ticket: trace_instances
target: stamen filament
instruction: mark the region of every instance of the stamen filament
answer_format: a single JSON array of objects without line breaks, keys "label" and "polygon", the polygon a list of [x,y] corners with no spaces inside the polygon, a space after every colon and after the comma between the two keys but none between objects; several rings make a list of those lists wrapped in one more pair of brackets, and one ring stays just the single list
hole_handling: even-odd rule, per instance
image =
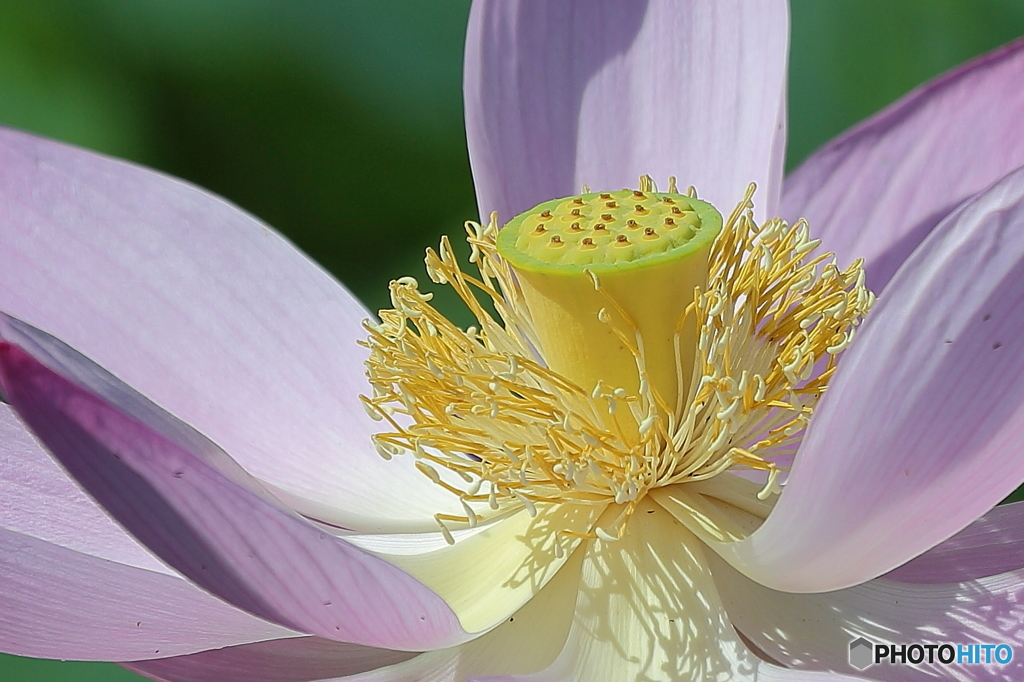
[{"label": "stamen filament", "polygon": [[[753,221],[752,185],[707,250],[707,278],[681,290],[692,291],[656,337],[636,318],[624,285],[608,286],[613,276],[592,265],[580,271],[594,304],[593,324],[627,357],[630,381],[589,374],[568,377],[552,365],[538,325],[538,308],[530,301],[529,286],[499,253],[497,216],[485,224],[465,223],[477,277],[462,273],[447,237],[426,256],[427,273],[434,282],[451,286],[475,316],[478,326],[462,331],[435,310],[412,277],[391,282],[392,309],[381,311],[379,324],[367,322],[367,374],[374,391],[361,401],[367,413],[390,429],[373,440],[385,459],[412,454],[420,472],[459,498],[465,514],[435,516],[445,540],[454,542],[451,529],[478,526],[519,509],[534,514],[539,503],[622,504],[622,516],[585,536],[616,539],[639,501],[653,488],[710,479],[733,468],[764,470],[768,480],[756,497],[764,499],[778,492],[781,469],[775,458],[794,453],[815,406],[835,370],[836,355],[846,349],[875,298],[865,287],[861,260],[840,271],[830,254],[815,254],[820,242],[809,238],[806,222]],[[623,212],[639,202],[648,214],[667,210],[680,230],[687,206],[698,205],[692,187],[679,196],[671,179],[668,195],[660,195],[645,176],[637,194],[600,200],[601,239],[615,240],[612,229],[642,233],[643,216],[624,218]],[[570,237],[588,224],[582,209],[562,234],[560,250],[594,237]],[[538,211],[548,236],[558,233],[559,212],[543,207]],[[575,210],[587,208],[588,196],[559,200]],[[497,319],[480,303],[479,294],[493,305]]]}]

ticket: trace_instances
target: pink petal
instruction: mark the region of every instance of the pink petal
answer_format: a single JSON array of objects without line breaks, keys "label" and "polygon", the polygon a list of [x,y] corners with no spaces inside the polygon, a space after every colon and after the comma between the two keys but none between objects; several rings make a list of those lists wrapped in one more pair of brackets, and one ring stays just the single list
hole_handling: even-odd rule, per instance
[{"label": "pink petal", "polygon": [[[358,404],[357,395],[368,390],[363,375],[360,322],[368,313],[331,277],[264,224],[222,200],[186,183],[122,162],[11,131],[0,131],[0,309],[56,335],[227,449],[256,476],[309,501],[309,511],[351,528],[435,530],[431,515],[459,504],[409,466],[381,461],[368,439],[375,427]],[[390,479],[392,486],[367,486],[365,480]]]},{"label": "pink petal", "polygon": [[[914,585],[881,579],[829,594],[793,594],[775,591],[751,581],[720,561],[712,561],[716,582],[731,619],[738,629],[762,651],[783,664],[815,669],[830,669],[874,679],[914,682],[955,679],[974,680],[1024,680],[1024,658],[1019,655],[1024,638],[1024,572],[1017,571],[972,581],[943,585]],[[875,665],[861,672],[848,665],[848,644],[860,635],[879,643],[994,644],[1007,643],[1014,648],[1013,661],[1004,666],[922,664],[914,665]]]},{"label": "pink petal", "polygon": [[111,520],[75,486],[25,430],[8,406],[0,404],[0,615],[0,650],[23,655],[69,659],[122,660],[158,655],[181,655],[212,648],[292,635],[291,631],[255,618],[216,599],[186,581],[157,560]]},{"label": "pink petal", "polygon": [[262,642],[210,651],[184,656],[135,662],[123,665],[130,670],[166,682],[307,682],[351,675],[402,662],[413,657],[411,653],[372,648],[311,637],[302,637]]},{"label": "pink petal", "polygon": [[868,263],[868,286],[880,292],[901,264],[944,216],[964,200],[1024,163],[1024,40],[1020,40],[968,63],[924,85],[820,149],[785,180],[781,215],[791,219],[807,217],[813,236],[823,239],[823,248],[836,253],[842,265],[863,257]]},{"label": "pink petal", "polygon": [[258,619],[224,603],[177,576],[147,570],[94,557],[0,527],[0,651],[26,656],[82,660],[125,660],[182,655],[213,648],[294,635],[289,630]]},{"label": "pink petal", "polygon": [[979,519],[949,539],[885,575],[887,579],[913,583],[940,583],[961,582],[1024,568],[1024,501],[996,507]]},{"label": "pink petal", "polygon": [[761,189],[759,208],[774,211],[780,187],[785,139],[785,93],[788,40],[788,12],[785,2],[742,3],[737,1],[706,3],[649,0],[641,4],[632,0],[533,2],[503,0],[473,3],[467,39],[464,86],[469,147],[481,216],[497,211],[502,222],[546,200],[578,193],[582,182],[597,190],[635,187],[641,174],[650,174],[662,188],[671,174],[677,176],[682,189],[694,184],[701,195],[727,212],[741,199],[748,182],[757,182]]},{"label": "pink petal", "polygon": [[85,555],[158,573],[177,575],[151,554],[120,527],[78,487],[35,440],[8,405],[0,404],[0,528]]},{"label": "pink petal", "polygon": [[467,639],[454,614],[441,599],[400,570],[320,530],[289,511],[283,509],[216,446],[56,340],[11,319],[0,327],[0,383],[12,406],[71,474],[116,518],[151,550],[200,586],[251,613],[299,630],[329,638],[388,648],[420,649],[450,645]]},{"label": "pink petal", "polygon": [[[565,567],[525,605],[498,627],[471,641],[455,647],[427,652],[395,664],[343,678],[347,682],[464,682],[471,675],[542,669],[557,655],[571,624],[579,577],[581,552],[576,552]],[[296,648],[290,642],[266,647],[241,647],[224,652],[209,652],[186,658],[130,664],[129,668],[149,674],[159,672],[159,679],[169,682],[206,682],[207,678],[198,676],[202,674],[212,676],[211,682],[232,682],[232,677],[222,680],[214,676],[215,672],[236,662],[243,671],[259,672],[245,658],[250,651],[255,651],[257,660],[265,661],[267,669],[286,674],[292,656],[301,653],[303,646]],[[324,669],[328,666],[354,666],[359,659],[369,663],[374,654],[363,656],[357,651],[332,649],[324,640],[311,639],[313,661],[295,662],[294,677],[283,678],[306,680],[305,673],[311,669]]]},{"label": "pink petal", "polygon": [[994,506],[1024,479],[1024,295],[1024,172],[1022,168],[976,197],[943,222],[914,253],[892,281],[839,366],[839,370],[813,418],[781,498],[762,527],[744,541],[718,547],[732,564],[766,586],[789,591],[828,591],[866,581],[900,565],[956,533]]}]

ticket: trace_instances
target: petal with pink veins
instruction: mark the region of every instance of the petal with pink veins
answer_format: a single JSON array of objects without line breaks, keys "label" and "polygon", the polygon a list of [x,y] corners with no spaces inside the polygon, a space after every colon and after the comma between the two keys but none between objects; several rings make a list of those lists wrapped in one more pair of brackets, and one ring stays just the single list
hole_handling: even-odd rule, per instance
[{"label": "petal with pink veins", "polygon": [[35,657],[88,660],[123,660],[187,654],[201,650],[296,635],[292,631],[251,616],[207,594],[167,568],[108,518],[60,469],[18,421],[9,406],[0,404],[0,614],[0,651]]},{"label": "petal with pink veins", "polygon": [[729,209],[741,199],[748,183],[757,182],[765,198],[757,210],[774,213],[780,191],[785,140],[788,13],[786,2],[744,3],[737,1],[705,3],[664,0],[564,0],[540,3],[503,0],[473,3],[467,37],[464,82],[469,149],[481,216],[496,210],[502,223],[544,201],[578,193],[582,182],[602,191],[636,186],[640,174],[649,174],[663,187],[670,175],[677,176],[682,189],[693,184],[703,198]]},{"label": "petal with pink veins", "polygon": [[79,660],[117,661],[189,654],[198,651],[256,641],[293,636],[297,633],[258,619],[219,600],[180,577],[101,559],[0,527],[0,651],[25,656]]},{"label": "petal with pink veins", "polygon": [[901,264],[941,220],[960,203],[1024,163],[1024,53],[1024,38],[972,61],[920,87],[892,105],[843,134],[813,154],[784,181],[781,216],[791,220],[804,216],[809,221],[813,237],[822,239],[824,248],[837,254],[841,266],[861,257],[866,260],[868,287],[881,292]]},{"label": "petal with pink veins", "polygon": [[849,642],[861,636],[878,643],[903,644],[992,644],[1007,643],[1018,652],[1024,641],[1024,572],[1016,571],[966,582],[938,585],[916,585],[881,579],[843,590],[822,594],[796,594],[774,591],[748,579],[719,559],[711,558],[716,583],[733,624],[762,651],[783,664],[812,669],[831,669],[889,682],[922,682],[957,678],[976,682],[1024,679],[1024,657],[1015,656],[1008,665],[944,665],[937,662],[914,665],[877,665],[860,672],[848,665]]},{"label": "petal with pink veins", "polygon": [[174,571],[161,562],[120,527],[74,483],[53,459],[37,442],[8,405],[0,403],[0,528],[96,558],[159,573],[175,575]]},{"label": "petal with pink veins", "polygon": [[946,583],[966,581],[1024,568],[1024,501],[996,507],[960,532],[905,564],[884,575],[885,579],[914,583]]},{"label": "petal with pink veins", "polygon": [[164,682],[307,682],[339,678],[398,664],[414,657],[415,653],[378,649],[313,637],[297,637],[231,647],[182,656],[133,662],[122,665],[128,669]]},{"label": "petal with pink veins", "polygon": [[[334,279],[266,225],[228,203],[187,183],[123,162],[9,130],[0,131],[0,309],[57,336],[226,449],[255,476],[283,490],[294,505],[331,523],[368,532],[434,530],[433,513],[461,509],[453,498],[402,461],[386,463],[375,453],[369,439],[376,427],[360,406],[357,394],[369,390],[363,375],[364,350],[355,345],[368,312]],[[387,478],[390,486],[366,485]]]},{"label": "petal with pink veins", "polygon": [[[553,660],[562,646],[571,624],[583,552],[577,551],[557,574],[536,596],[499,626],[486,634],[463,645],[424,653],[403,662],[345,677],[343,682],[464,682],[469,676],[497,674],[501,672],[526,673],[541,670]],[[233,674],[241,682],[305,682],[313,679],[305,673],[324,664],[341,667],[353,663],[354,657],[346,645],[316,640],[313,665],[299,664],[290,669],[289,662],[309,645],[294,646],[289,642],[256,647],[244,646],[222,652],[206,652],[193,656],[131,664],[131,669],[171,682],[234,682]],[[256,652],[256,660],[266,661],[263,668],[248,661],[246,655],[251,651]],[[226,678],[217,677],[216,673],[223,670],[228,674]],[[238,664],[235,672],[228,669],[230,664]]]},{"label": "petal with pink veins", "polygon": [[280,505],[219,448],[56,339],[11,318],[0,318],[0,386],[13,408],[75,479],[141,542],[199,586],[253,614],[310,634],[374,646],[415,650],[456,644],[468,638],[443,600],[399,569],[321,530]]}]

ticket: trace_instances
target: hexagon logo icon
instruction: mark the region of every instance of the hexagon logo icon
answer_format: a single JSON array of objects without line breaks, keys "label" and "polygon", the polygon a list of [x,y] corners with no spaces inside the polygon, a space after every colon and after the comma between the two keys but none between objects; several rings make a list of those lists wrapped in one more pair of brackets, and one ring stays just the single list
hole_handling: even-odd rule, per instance
[{"label": "hexagon logo icon", "polygon": [[849,661],[851,665],[859,670],[863,670],[873,664],[873,643],[863,637],[859,637],[851,642],[849,646]]}]

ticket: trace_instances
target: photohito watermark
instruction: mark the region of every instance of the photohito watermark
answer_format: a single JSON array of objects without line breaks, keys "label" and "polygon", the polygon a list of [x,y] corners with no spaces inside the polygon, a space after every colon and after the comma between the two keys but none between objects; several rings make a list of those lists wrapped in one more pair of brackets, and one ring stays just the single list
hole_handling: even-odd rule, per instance
[{"label": "photohito watermark", "polygon": [[873,665],[884,663],[899,665],[942,664],[940,665],[963,664],[971,665],[975,664],[1006,665],[1012,661],[1014,654],[1013,648],[1006,643],[994,644],[912,643],[908,644],[885,644],[873,642],[861,636],[849,644],[849,663],[860,671]]}]

